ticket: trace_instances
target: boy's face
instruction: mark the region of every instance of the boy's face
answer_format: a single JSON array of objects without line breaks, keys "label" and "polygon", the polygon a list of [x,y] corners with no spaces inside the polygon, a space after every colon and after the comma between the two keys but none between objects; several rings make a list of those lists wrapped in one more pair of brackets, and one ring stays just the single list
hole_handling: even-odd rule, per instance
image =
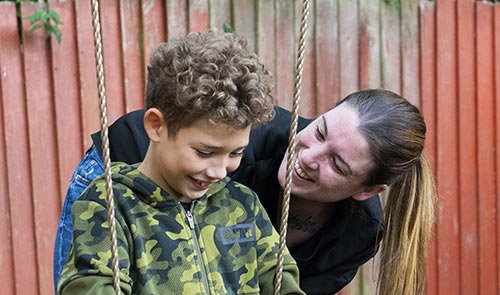
[{"label": "boy's face", "polygon": [[151,167],[146,175],[167,191],[172,194],[180,201],[189,202],[202,196],[213,183],[225,177],[227,173],[233,171],[239,166],[244,148],[248,145],[251,126],[243,130],[236,130],[227,125],[215,125],[206,120],[198,120],[193,125],[179,129],[175,136],[169,137],[165,123],[160,129],[157,143],[152,140],[153,164],[146,167]]}]

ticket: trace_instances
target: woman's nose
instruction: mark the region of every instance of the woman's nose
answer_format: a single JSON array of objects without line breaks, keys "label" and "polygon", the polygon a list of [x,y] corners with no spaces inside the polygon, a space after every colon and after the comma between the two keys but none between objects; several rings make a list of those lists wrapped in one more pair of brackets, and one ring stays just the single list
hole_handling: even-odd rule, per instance
[{"label": "woman's nose", "polygon": [[317,170],[319,166],[319,162],[320,154],[317,148],[313,147],[307,147],[309,148],[299,149],[298,156],[299,160],[304,167],[311,170]]}]

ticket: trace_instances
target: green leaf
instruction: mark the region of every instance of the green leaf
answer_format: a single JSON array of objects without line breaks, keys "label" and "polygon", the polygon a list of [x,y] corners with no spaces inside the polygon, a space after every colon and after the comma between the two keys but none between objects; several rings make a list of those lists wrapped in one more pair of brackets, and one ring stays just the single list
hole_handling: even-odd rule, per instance
[{"label": "green leaf", "polygon": [[38,24],[33,26],[32,26],[29,32],[31,33],[38,29],[42,27],[42,25]]},{"label": "green leaf", "polygon": [[45,11],[43,11],[41,15],[41,19],[44,24],[49,23],[49,16],[47,12]]},{"label": "green leaf", "polygon": [[35,11],[31,16],[27,17],[29,20],[31,25],[32,24],[36,22],[36,21],[40,20],[43,13],[43,11]]},{"label": "green leaf", "polygon": [[48,13],[50,17],[55,23],[59,25],[60,24],[62,24],[62,21],[60,19],[58,13],[53,10],[49,10]]},{"label": "green leaf", "polygon": [[226,23],[223,23],[223,31],[226,33],[230,33],[234,32],[234,28],[232,28],[232,26]]},{"label": "green leaf", "polygon": [[60,30],[56,27],[54,27],[54,33],[56,37],[56,39],[58,42],[59,44],[61,41],[62,35]]}]

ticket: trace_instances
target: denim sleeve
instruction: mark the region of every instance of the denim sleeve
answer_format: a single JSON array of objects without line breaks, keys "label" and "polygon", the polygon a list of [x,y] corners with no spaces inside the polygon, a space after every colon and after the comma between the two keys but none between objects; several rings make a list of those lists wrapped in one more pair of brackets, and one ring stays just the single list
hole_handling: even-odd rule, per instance
[{"label": "denim sleeve", "polygon": [[82,160],[78,165],[74,172],[70,181],[59,220],[55,243],[53,268],[54,274],[54,286],[56,291],[58,281],[63,267],[64,267],[71,243],[72,235],[72,216],[71,212],[73,203],[87,187],[91,181],[103,173],[103,162],[98,151],[93,144],[86,152]]}]

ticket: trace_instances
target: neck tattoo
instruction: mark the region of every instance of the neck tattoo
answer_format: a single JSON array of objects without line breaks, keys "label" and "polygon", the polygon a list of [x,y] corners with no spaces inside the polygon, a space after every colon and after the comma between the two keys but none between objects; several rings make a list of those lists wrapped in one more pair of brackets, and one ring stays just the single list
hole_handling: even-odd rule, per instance
[{"label": "neck tattoo", "polygon": [[316,232],[316,230],[317,222],[315,222],[312,216],[303,217],[295,214],[291,214],[289,217],[289,225],[288,223],[289,229],[290,229],[302,231],[308,233],[312,233]]}]

